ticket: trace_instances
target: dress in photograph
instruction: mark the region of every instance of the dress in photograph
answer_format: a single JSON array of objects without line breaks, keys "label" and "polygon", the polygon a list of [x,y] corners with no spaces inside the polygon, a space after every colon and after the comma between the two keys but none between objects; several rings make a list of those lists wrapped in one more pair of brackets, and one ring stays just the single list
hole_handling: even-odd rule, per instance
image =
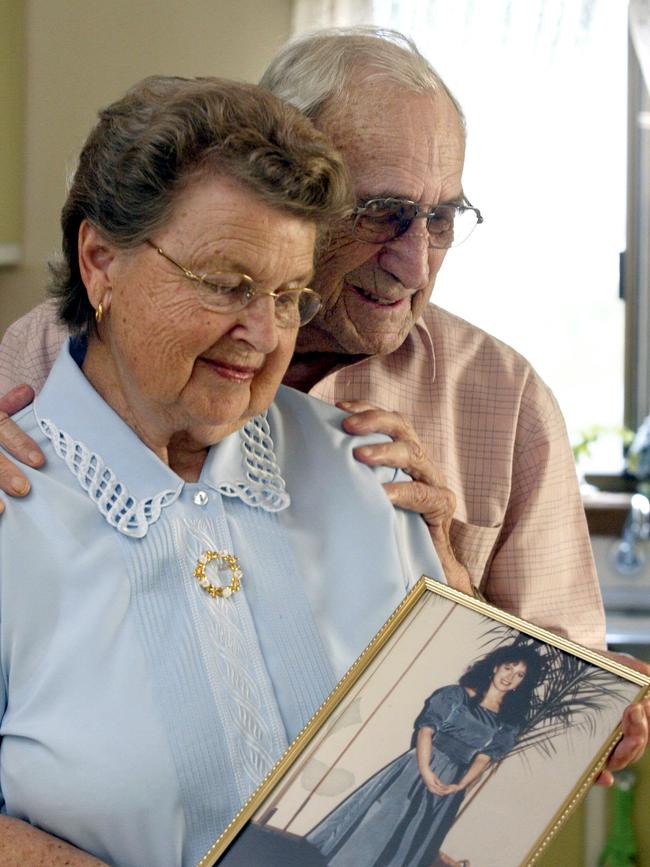
[{"label": "dress in photograph", "polygon": [[515,744],[518,728],[499,720],[499,714],[474,702],[463,685],[450,685],[438,689],[428,698],[422,711],[415,721],[412,747],[376,773],[351,794],[310,832],[307,838],[320,852],[331,867],[407,867],[431,867],[463,801],[465,790],[446,795],[435,795],[426,788],[419,771],[415,743],[418,730],[426,726],[434,730],[429,767],[444,784],[455,784],[461,779],[478,754],[487,755],[493,762],[503,758]]}]

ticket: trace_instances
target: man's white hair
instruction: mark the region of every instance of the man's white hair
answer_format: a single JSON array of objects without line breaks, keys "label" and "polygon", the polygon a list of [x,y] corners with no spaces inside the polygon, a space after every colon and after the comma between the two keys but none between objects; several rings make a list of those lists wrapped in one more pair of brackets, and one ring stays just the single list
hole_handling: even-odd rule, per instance
[{"label": "man's white hair", "polygon": [[370,26],[323,29],[304,34],[290,41],[273,59],[260,80],[260,84],[270,90],[277,96],[292,104],[313,120],[317,118],[331,100],[343,106],[348,98],[350,78],[363,69],[365,80],[383,80],[393,82],[415,92],[429,91],[445,93],[452,101],[464,128],[465,118],[460,105],[433,67],[420,53],[412,40],[398,31]]}]

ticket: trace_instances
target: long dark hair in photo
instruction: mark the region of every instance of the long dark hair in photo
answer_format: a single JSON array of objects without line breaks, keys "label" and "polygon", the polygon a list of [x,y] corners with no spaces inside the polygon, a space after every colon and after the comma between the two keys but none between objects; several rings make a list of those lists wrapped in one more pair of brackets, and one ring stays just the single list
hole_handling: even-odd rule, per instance
[{"label": "long dark hair in photo", "polygon": [[475,692],[471,702],[478,704],[482,701],[491,684],[495,668],[508,663],[524,663],[526,667],[526,675],[518,687],[504,696],[499,716],[505,722],[518,727],[523,725],[530,711],[532,695],[544,676],[545,664],[536,646],[532,644],[515,644],[496,648],[469,666],[459,680],[460,685]]}]

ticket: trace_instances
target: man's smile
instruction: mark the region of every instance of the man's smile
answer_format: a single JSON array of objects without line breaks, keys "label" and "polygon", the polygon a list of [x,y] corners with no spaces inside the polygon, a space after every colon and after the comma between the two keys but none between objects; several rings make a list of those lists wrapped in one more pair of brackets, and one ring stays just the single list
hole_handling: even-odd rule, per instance
[{"label": "man's smile", "polygon": [[345,284],[365,301],[377,306],[394,308],[408,301],[408,298],[393,299],[382,297],[368,291],[360,286],[349,283]]}]

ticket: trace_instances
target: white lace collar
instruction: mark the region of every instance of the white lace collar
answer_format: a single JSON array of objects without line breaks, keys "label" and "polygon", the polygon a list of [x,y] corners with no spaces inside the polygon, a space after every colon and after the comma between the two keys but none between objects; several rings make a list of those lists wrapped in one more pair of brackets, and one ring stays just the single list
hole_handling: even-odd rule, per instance
[{"label": "white lace collar", "polygon": [[[135,434],[97,394],[72,358],[66,341],[45,385],[34,404],[34,411],[43,432],[50,440],[57,455],[64,463],[110,525],[126,536],[140,538],[146,534],[150,525],[159,519],[162,511],[179,497],[185,483],[137,438]],[[227,497],[237,497],[249,506],[271,512],[280,511],[289,507],[290,499],[277,462],[269,426],[265,413],[248,421],[243,427],[210,449],[199,481]]]},{"label": "white lace collar", "polygon": [[273,512],[284,510],[290,505],[290,497],[278,466],[266,412],[250,420],[237,432],[240,440],[241,465],[244,472],[244,479],[232,482],[221,482],[216,485],[217,490],[222,494],[229,497],[238,497],[249,506],[262,508],[266,511]]},{"label": "white lace collar", "polygon": [[[99,454],[91,450],[82,442],[75,440],[49,419],[39,419],[41,429],[50,440],[56,453],[60,457],[110,525],[125,535],[139,539],[147,533],[149,526],[158,520],[163,509],[177,499],[183,487],[182,481],[175,490],[165,490],[148,497],[139,499],[131,495],[126,484],[122,483]],[[268,423],[265,413],[252,419],[234,435],[239,436],[243,478],[215,483],[206,478],[207,483],[224,496],[240,498],[246,505],[272,512],[284,510],[290,505],[290,497],[276,461]]]}]

